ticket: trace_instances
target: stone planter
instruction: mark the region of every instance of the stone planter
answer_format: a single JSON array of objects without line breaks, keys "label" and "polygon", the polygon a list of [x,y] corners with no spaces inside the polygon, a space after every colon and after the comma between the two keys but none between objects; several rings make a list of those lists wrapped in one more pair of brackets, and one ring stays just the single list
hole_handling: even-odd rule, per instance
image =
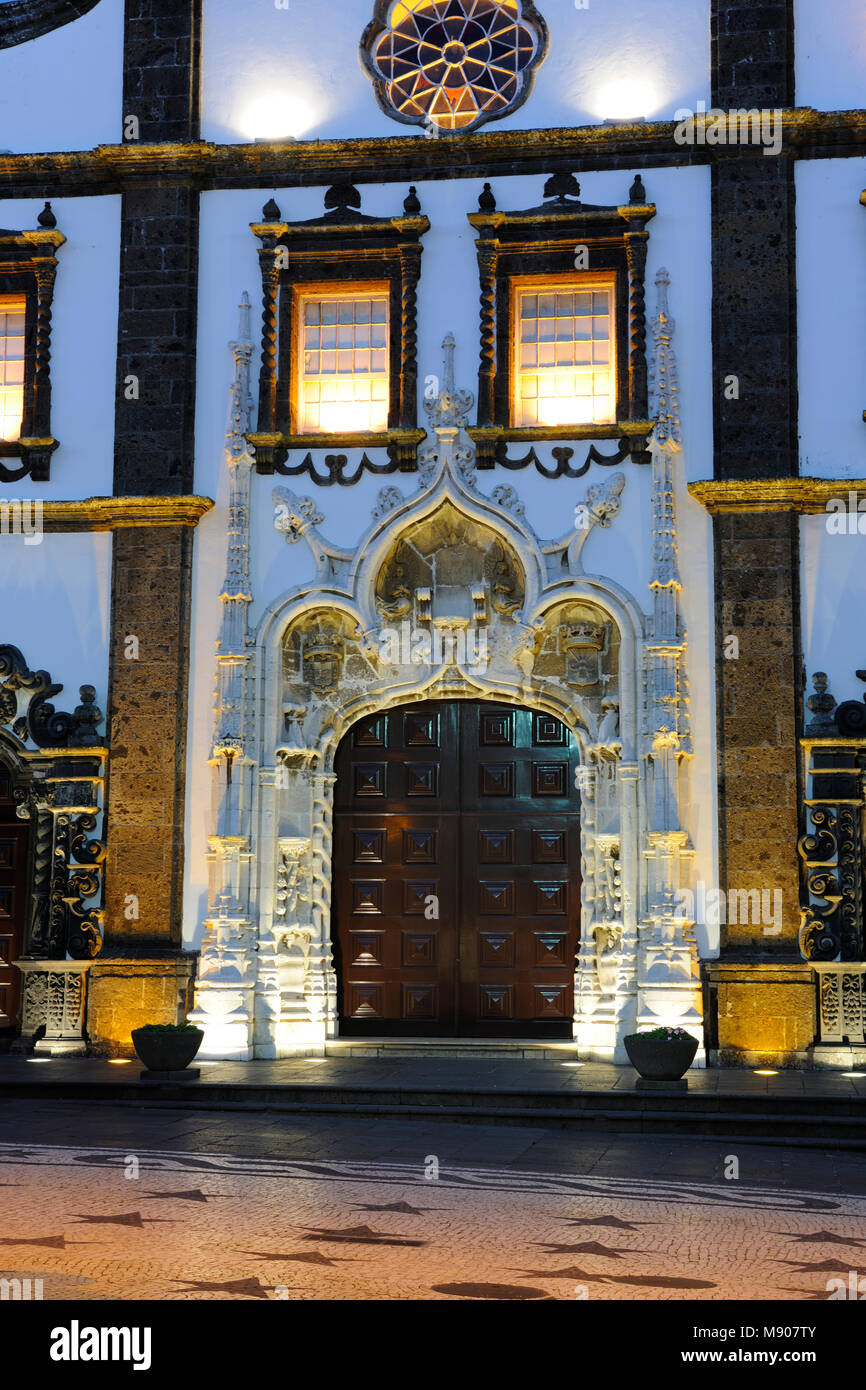
[{"label": "stone planter", "polygon": [[680,1040],[649,1040],[638,1034],[624,1038],[624,1045],[631,1064],[642,1078],[653,1081],[679,1081],[689,1069],[697,1052],[698,1039],[691,1037]]},{"label": "stone planter", "polygon": [[[179,1032],[157,1032],[142,1028],[131,1031],[131,1037],[136,1053],[148,1072],[163,1078],[170,1074],[184,1071],[196,1055],[205,1035],[201,1029],[187,1030]],[[197,1068],[194,1073],[187,1073],[190,1079],[195,1079],[199,1073]],[[143,1072],[142,1080],[147,1076]]]}]

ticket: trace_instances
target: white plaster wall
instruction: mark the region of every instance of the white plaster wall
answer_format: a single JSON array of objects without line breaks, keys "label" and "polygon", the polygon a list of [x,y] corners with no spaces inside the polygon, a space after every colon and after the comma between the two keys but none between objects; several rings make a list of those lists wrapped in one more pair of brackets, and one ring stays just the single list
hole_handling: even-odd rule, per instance
[{"label": "white plaster wall", "polygon": [[811,677],[815,671],[825,671],[828,676],[828,688],[839,703],[847,699],[860,699],[866,689],[853,672],[864,665],[863,612],[866,605],[866,534],[828,534],[827,516],[807,515],[800,518],[801,556],[802,638],[808,693],[813,693]]},{"label": "white plaster wall", "polygon": [[798,360],[800,423],[800,474],[823,477],[866,477],[866,425],[862,417],[866,401],[866,208],[858,202],[866,183],[866,158],[804,161],[796,163],[797,222]]},{"label": "white plaster wall", "polygon": [[862,109],[866,100],[866,20],[862,0],[795,0],[795,78],[796,104],[823,110]]},{"label": "white plaster wall", "polygon": [[123,0],[102,0],[83,17],[38,38],[0,51],[0,150],[18,153],[89,149],[99,144],[119,143],[122,133],[123,27]]},{"label": "white plaster wall", "polygon": [[[52,198],[52,207],[66,242],[58,251],[51,338],[52,432],[61,444],[51,457],[50,482],[34,485],[26,478],[16,485],[6,485],[4,495],[70,500],[112,493],[120,242],[120,195],[93,198]],[[16,229],[34,228],[44,200],[0,201],[0,226]]]},{"label": "white plaster wall", "polygon": [[65,687],[54,699],[55,708],[72,711],[79,702],[79,686],[88,683],[96,687],[96,702],[105,714],[107,697],[111,555],[111,534],[47,533],[38,544],[27,544],[23,536],[0,536],[0,571],[4,596],[0,643],[18,646],[31,669],[47,669],[55,682]]},{"label": "white plaster wall", "polygon": [[[258,220],[266,194],[255,190],[207,192],[202,196],[201,223],[195,490],[216,499],[216,506],[197,527],[194,569],[188,775],[185,939],[197,938],[206,898],[206,837],[211,828],[209,750],[214,681],[214,649],[220,617],[218,597],[224,577],[227,488],[223,459],[233,361],[228,343],[237,336],[239,294],[246,288],[252,304],[253,386],[257,383],[260,339],[260,275],[250,221]],[[709,173],[705,168],[646,171],[647,196],[660,208],[649,229],[647,317],[656,311],[655,273],[663,263],[671,274],[670,311],[675,319],[684,448],[680,508],[683,611],[690,636],[689,669],[694,729],[692,832],[698,857],[696,876],[716,882],[716,817],[711,540],[708,516],[686,493],[684,480],[712,476]],[[456,334],[456,384],[476,390],[478,359],[478,277],[473,231],[465,216],[476,207],[483,180],[419,183],[418,194],[432,227],[424,239],[418,309],[419,395],[427,374],[441,374],[441,341],[448,330]],[[252,624],[279,595],[314,575],[308,545],[290,546],[273,528],[272,489],[283,484],[300,496],[311,495],[325,518],[321,531],[340,546],[353,547],[367,528],[379,488],[393,485],[408,495],[418,486],[413,475],[365,476],[355,486],[320,488],[306,476],[287,478],[252,475]],[[609,530],[594,529],[582,554],[586,571],[609,576],[632,593],[647,614],[651,613],[651,469],[627,463],[616,466],[627,475],[622,512]],[[515,487],[539,536],[550,539],[566,532],[587,486],[607,480],[613,471],[594,464],[581,480],[543,480],[534,469],[514,473],[501,468],[477,474],[482,493],[502,482]],[[616,203],[626,198],[635,170],[588,174],[581,179],[582,197],[590,203]],[[493,188],[503,208],[531,207],[541,201],[544,178],[496,179]],[[274,191],[283,216],[292,220],[319,216],[325,189]],[[406,186],[362,186],[362,211],[390,215],[401,208]],[[589,445],[575,444],[574,464],[582,463]],[[601,441],[600,452],[615,453],[616,441]],[[537,452],[549,464],[550,443],[541,443]],[[516,444],[509,452],[518,457],[526,448]]]},{"label": "white plaster wall", "polygon": [[[373,0],[289,0],[285,7],[270,3],[244,6],[240,16],[236,0],[205,0],[203,28],[203,138],[231,143],[290,135],[307,139],[410,135],[425,139],[423,129],[393,121],[381,111],[358,52],[360,38],[373,13]],[[486,129],[575,126],[610,118],[671,119],[679,106],[694,109],[698,98],[709,99],[709,0],[597,0],[578,10],[573,0],[543,0],[539,7],[551,32],[548,56],[536,70],[534,90],[523,107]]]}]

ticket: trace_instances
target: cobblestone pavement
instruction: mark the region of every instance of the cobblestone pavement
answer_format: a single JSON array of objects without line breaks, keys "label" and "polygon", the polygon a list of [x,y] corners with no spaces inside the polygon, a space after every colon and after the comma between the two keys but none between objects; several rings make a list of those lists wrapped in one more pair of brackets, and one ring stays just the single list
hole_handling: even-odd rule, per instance
[{"label": "cobblestone pavement", "polygon": [[19,1101],[3,1104],[0,1134],[0,1277],[42,1279],[45,1300],[383,1299],[826,1300],[831,1279],[847,1280],[866,1258],[866,1197],[861,1155],[687,1139],[646,1139],[393,1120],[218,1114]]}]

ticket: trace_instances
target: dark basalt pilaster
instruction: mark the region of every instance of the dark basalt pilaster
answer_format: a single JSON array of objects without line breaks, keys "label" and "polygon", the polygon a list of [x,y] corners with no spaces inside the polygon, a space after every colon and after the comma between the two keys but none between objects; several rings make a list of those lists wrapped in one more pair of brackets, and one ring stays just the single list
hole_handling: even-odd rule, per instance
[{"label": "dark basalt pilaster", "polygon": [[[798,1016],[799,979],[783,980],[770,961],[798,961],[799,889],[797,842],[800,831],[801,782],[799,748],[802,713],[798,516],[790,512],[751,513],[744,511],[714,516],[717,635],[717,696],[721,887],[726,890],[782,891],[782,931],[758,923],[730,924],[722,929],[722,961],[737,962],[739,989],[749,988],[755,1025],[751,1033],[719,1000],[716,1056],[729,1061],[761,1049],[779,1058],[811,1041],[806,1015],[799,1032],[771,1020]],[[794,163],[783,145],[780,153],[757,153],[754,146],[731,145],[712,164],[714,475],[717,480],[750,480],[795,477],[798,472],[797,363]],[[794,105],[793,56],[793,0],[757,6],[749,0],[713,0],[711,21],[712,107],[723,112],[753,109],[772,112]]]},{"label": "dark basalt pilaster", "polygon": [[[180,943],[192,536],[182,524],[123,529],[114,533],[110,665],[109,723],[119,742],[109,767],[105,937],[106,958],[127,946],[167,953],[169,975]],[[156,181],[127,185],[122,201],[114,488],[116,496],[183,496],[193,492],[199,192],[194,183]],[[170,150],[199,136],[201,0],[126,0],[124,42],[123,136],[127,145],[162,143]],[[117,984],[109,1006],[95,996],[88,1026],[99,1047],[128,1046],[128,1028],[141,987],[123,977]],[[154,1014],[174,1019],[178,999],[172,982],[154,1004]]]}]

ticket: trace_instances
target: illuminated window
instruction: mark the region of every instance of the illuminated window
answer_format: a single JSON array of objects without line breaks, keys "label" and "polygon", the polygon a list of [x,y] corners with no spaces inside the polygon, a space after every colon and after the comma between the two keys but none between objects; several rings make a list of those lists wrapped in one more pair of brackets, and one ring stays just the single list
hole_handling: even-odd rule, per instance
[{"label": "illuminated window", "polygon": [[548,279],[513,284],[513,425],[518,426],[605,423],[616,421],[616,379],[613,278],[574,278],[552,282]]},{"label": "illuminated window", "polygon": [[358,294],[319,292],[301,294],[298,311],[298,425],[300,433],[328,433],[354,431],[386,431],[388,424],[389,396],[389,290],[387,284],[358,287]]},{"label": "illuminated window", "polygon": [[7,440],[17,440],[21,434],[24,400],[24,341],[26,304],[24,298],[0,295],[0,438]]},{"label": "illuminated window", "polygon": [[376,37],[368,53],[380,100],[398,118],[450,132],[466,130],[509,111],[525,97],[534,64],[542,57],[546,44],[546,27],[529,0],[399,0],[389,8],[380,0],[380,15],[387,12],[387,24],[375,20],[372,30]]}]

